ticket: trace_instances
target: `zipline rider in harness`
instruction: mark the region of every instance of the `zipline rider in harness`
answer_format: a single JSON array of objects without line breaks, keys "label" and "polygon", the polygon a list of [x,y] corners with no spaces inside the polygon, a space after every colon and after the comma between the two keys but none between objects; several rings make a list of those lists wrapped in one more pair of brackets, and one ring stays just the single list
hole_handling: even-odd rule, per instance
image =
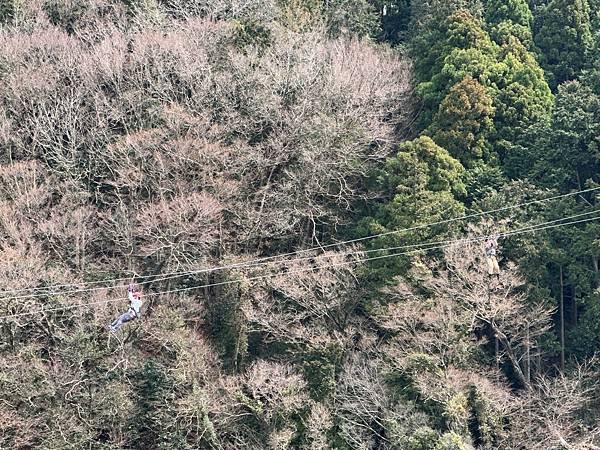
[{"label": "zipline rider in harness", "polygon": [[489,236],[485,242],[485,251],[486,259],[488,270],[488,274],[491,278],[491,276],[496,275],[499,281],[500,271],[496,255],[498,246],[497,238],[494,234],[494,236]]},{"label": "zipline rider in harness", "polygon": [[114,332],[120,329],[125,323],[136,319],[141,317],[141,305],[142,307],[141,293],[139,287],[132,282],[128,287],[128,298],[130,302],[130,306],[127,312],[124,313],[115,320],[110,326],[110,330]]}]

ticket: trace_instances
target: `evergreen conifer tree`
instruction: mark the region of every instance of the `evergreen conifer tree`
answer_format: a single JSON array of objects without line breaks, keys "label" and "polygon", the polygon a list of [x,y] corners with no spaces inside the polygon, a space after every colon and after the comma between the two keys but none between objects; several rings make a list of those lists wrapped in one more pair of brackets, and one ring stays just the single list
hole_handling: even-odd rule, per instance
[{"label": "evergreen conifer tree", "polygon": [[552,0],[543,11],[539,18],[540,24],[535,39],[536,44],[541,50],[543,54],[542,62],[548,78],[550,86],[554,89],[564,81],[571,80],[578,76],[586,64],[588,53],[592,46],[592,38],[589,6],[587,0]]}]

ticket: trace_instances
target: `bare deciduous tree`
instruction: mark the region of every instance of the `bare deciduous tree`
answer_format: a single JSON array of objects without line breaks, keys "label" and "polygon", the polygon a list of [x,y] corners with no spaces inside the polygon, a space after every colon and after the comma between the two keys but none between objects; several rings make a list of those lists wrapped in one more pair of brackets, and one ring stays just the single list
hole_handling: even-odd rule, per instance
[{"label": "bare deciduous tree", "polygon": [[537,378],[533,389],[518,398],[510,407],[510,433],[506,435],[505,444],[507,448],[525,448],[535,450],[551,448],[562,448],[574,450],[584,450],[595,449],[600,443],[600,430],[595,422],[590,416],[591,408],[595,408],[600,397],[595,372],[595,360],[578,366],[570,374],[560,374],[556,377],[541,376]]}]

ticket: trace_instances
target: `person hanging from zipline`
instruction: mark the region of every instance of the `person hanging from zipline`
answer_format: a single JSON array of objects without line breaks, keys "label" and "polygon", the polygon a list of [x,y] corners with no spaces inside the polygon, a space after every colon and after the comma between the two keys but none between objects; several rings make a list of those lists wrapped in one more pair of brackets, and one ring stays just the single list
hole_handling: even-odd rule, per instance
[{"label": "person hanging from zipline", "polygon": [[496,235],[492,235],[487,238],[485,242],[485,252],[488,271],[488,275],[491,277],[494,275],[496,275],[499,281],[500,271],[496,255],[497,255],[498,244]]},{"label": "person hanging from zipline", "polygon": [[128,298],[130,302],[130,306],[128,311],[119,316],[110,326],[110,330],[114,332],[117,331],[126,323],[141,317],[141,309],[142,303],[141,296],[141,292],[138,286],[132,283],[128,287]]}]

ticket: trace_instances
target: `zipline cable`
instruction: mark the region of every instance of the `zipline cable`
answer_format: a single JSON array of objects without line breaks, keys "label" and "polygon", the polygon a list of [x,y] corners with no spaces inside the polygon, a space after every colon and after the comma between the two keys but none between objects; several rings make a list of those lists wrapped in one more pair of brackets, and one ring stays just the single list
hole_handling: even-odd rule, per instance
[{"label": "zipline cable", "polygon": [[[482,241],[490,237],[486,235],[468,239],[463,239],[439,245],[426,248],[421,248],[406,252],[385,255],[341,263],[325,265],[285,272],[286,275],[347,265],[399,256],[412,255],[424,251],[446,248],[456,244],[464,244]],[[151,293],[145,296],[152,296],[168,294],[224,285],[247,281],[251,281],[276,276],[276,274],[269,274],[260,276],[243,279],[233,280],[185,288],[181,288],[155,293]],[[600,214],[599,216],[582,220],[546,226],[539,228],[528,227],[510,232],[503,233],[502,236],[506,237],[536,231],[541,231],[552,228],[581,223],[589,222],[600,218]],[[381,249],[382,251],[389,249]]]},{"label": "zipline cable", "polygon": [[[453,244],[462,242],[465,239],[454,239],[452,240],[433,241],[423,243],[409,244],[400,246],[390,247],[379,249],[360,250],[352,252],[343,252],[330,255],[325,254],[291,259],[282,261],[278,261],[275,263],[290,263],[318,258],[329,258],[341,255],[364,254],[386,251],[413,248],[417,248],[421,250],[428,250],[427,246],[445,244]],[[596,210],[580,213],[565,217],[524,227],[523,230],[527,229],[534,228],[580,217],[587,216],[600,212],[600,208]],[[196,271],[191,271],[184,275],[169,276],[151,281],[157,282],[188,275],[192,275],[214,271],[211,269],[201,269]],[[256,262],[252,263],[248,263],[244,268],[250,268],[263,265],[265,262]],[[498,233],[498,237],[503,237],[506,233]],[[466,242],[471,242],[467,238]]]},{"label": "zipline cable", "polygon": [[[404,245],[379,249],[362,250],[342,253],[343,255],[362,254],[412,248],[420,248],[427,251],[427,246],[433,246],[441,244],[452,244],[461,242],[463,239],[446,240]],[[12,300],[61,295],[70,295],[80,293],[117,289],[125,286],[115,286],[109,287],[101,286],[103,287],[90,288],[67,291],[45,292],[33,294],[27,294],[19,296],[0,298],[0,300]],[[218,270],[223,270],[226,266],[221,267],[196,270],[187,272],[177,275],[160,278],[151,281],[136,283],[142,285],[193,275],[212,272]],[[532,225],[527,228],[534,228],[566,220],[568,220],[600,212],[600,208],[599,210],[590,211]],[[274,262],[278,264],[283,263],[290,263],[318,258],[332,258],[340,255],[340,253],[330,255],[324,254]],[[267,263],[264,262],[253,262],[243,266],[236,266],[232,268],[253,268]]]},{"label": "zipline cable", "polygon": [[[336,246],[340,246],[394,234],[398,234],[425,228],[492,214],[538,203],[542,203],[600,190],[600,186],[547,198],[534,200],[500,208],[443,220],[407,228],[354,239],[296,251],[247,261],[193,271],[181,271],[162,273],[135,277],[137,280],[158,277],[167,277],[176,278],[190,274],[219,271],[254,265],[275,259],[308,252],[319,251]],[[104,284],[113,282],[130,280],[134,277],[121,277],[119,278],[107,279],[88,282],[61,284],[32,288],[26,288],[0,292],[0,299],[3,295],[31,291],[41,291],[66,287],[77,287],[98,284]],[[99,290],[126,287],[126,285],[94,288],[86,289],[72,289],[73,292],[88,292]],[[160,278],[147,282],[141,282],[137,284],[146,284],[171,278]],[[43,292],[39,295],[53,295],[54,293]]]},{"label": "zipline cable", "polygon": [[[411,255],[419,252],[450,247],[455,244],[446,244],[424,249],[418,249],[407,252],[403,252],[356,260],[301,269],[285,272],[285,276],[306,272],[310,272],[315,270],[332,268],[401,256]],[[152,297],[156,296],[206,288],[259,280],[274,277],[279,273],[272,273],[270,274],[234,280],[229,280],[221,282],[213,283],[146,294],[145,297]],[[0,316],[0,320],[20,317],[51,312],[65,311],[82,307],[119,302],[123,302],[123,298],[82,303],[60,307],[43,309],[39,310]],[[571,222],[555,224],[537,228],[533,227],[527,227],[509,232],[503,233],[502,236],[506,237],[525,233],[541,231],[548,229],[588,222],[595,220],[600,219],[600,216]],[[485,240],[489,236],[480,236],[475,238],[458,240],[454,243],[467,243]]]},{"label": "zipline cable", "polygon": [[[330,258],[342,255],[365,254],[387,251],[417,248],[424,250],[429,249],[425,246],[434,246],[442,244],[452,244],[461,242],[463,239],[455,239],[403,245],[379,249],[362,250],[335,254],[331,255],[323,254],[273,262],[277,264],[291,263],[319,258]],[[126,286],[117,286],[109,287],[101,286],[103,287],[88,288],[66,291],[44,292],[8,297],[0,297],[0,300],[13,300],[51,296],[62,295],[69,295],[106,290],[110,290],[120,288]],[[227,266],[222,266],[217,268],[209,268],[186,272],[181,274],[168,276],[150,281],[136,283],[139,285],[144,285],[186,276],[194,275],[213,272],[218,270],[222,270]],[[584,212],[542,223],[532,225],[529,227],[538,227],[563,221],[594,214],[600,212],[600,208],[596,210]],[[243,266],[237,266],[232,268],[252,268],[269,263],[261,261],[249,263]]]}]

